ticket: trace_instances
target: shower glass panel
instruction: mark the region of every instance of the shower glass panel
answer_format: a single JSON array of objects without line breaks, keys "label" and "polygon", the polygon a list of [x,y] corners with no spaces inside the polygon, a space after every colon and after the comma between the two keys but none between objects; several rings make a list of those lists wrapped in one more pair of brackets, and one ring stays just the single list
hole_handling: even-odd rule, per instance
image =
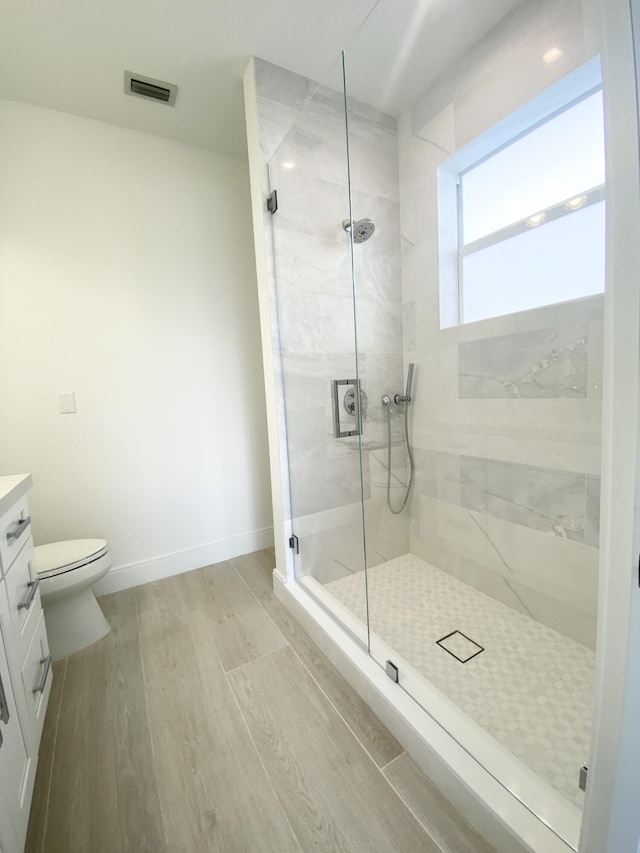
[{"label": "shower glass panel", "polygon": [[[263,166],[263,190],[278,204],[275,213],[266,212],[271,297],[282,459],[287,493],[283,497],[289,523],[296,578],[322,601],[323,585],[350,574],[356,578],[358,610],[366,607],[365,554],[362,499],[371,490],[368,460],[362,463],[360,437],[369,430],[367,396],[356,342],[352,242],[348,152],[342,56],[319,81],[305,78],[260,60],[255,63]],[[355,633],[365,646],[368,641],[366,628],[359,624]],[[347,627],[356,621],[348,610],[343,609]],[[340,618],[339,605],[334,612]]]},{"label": "shower glass panel", "polygon": [[[460,745],[571,845],[577,842],[584,794],[579,785],[580,768],[589,755],[597,597],[602,361],[603,287],[550,249],[550,268],[537,274],[552,280],[560,267],[571,281],[561,302],[509,300],[476,322],[464,322],[460,297],[464,236],[459,214],[461,174],[600,90],[599,63],[591,20],[584,20],[581,2],[477,3],[472,13],[455,2],[430,14],[431,4],[412,2],[402,6],[381,0],[346,50],[347,111],[351,152],[353,219],[371,219],[376,230],[353,248],[359,377],[369,400],[361,438],[367,568],[320,580],[337,613],[347,610],[369,635],[371,655]],[[598,259],[603,257],[602,200],[590,207],[594,181],[602,182],[602,138],[597,138],[584,185],[578,175],[568,197],[553,183],[558,159],[543,157],[538,181],[550,211],[528,207],[515,182],[501,189],[501,212],[493,211],[491,192],[485,200],[487,229],[499,213],[501,230],[516,222],[550,246],[556,229],[580,230],[587,221],[589,241]],[[536,286],[523,261],[513,260],[504,293]],[[474,298],[482,303],[482,273],[475,271]],[[511,253],[524,239],[508,232]],[[487,299],[496,297],[492,280],[486,282]],[[414,364],[412,388],[407,396],[409,366]],[[557,157],[566,156],[559,138]]]}]

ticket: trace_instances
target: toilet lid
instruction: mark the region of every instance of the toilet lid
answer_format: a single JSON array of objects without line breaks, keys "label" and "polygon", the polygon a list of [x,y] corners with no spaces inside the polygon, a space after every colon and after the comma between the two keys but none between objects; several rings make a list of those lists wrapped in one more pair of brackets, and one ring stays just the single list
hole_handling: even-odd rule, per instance
[{"label": "toilet lid", "polygon": [[34,554],[37,573],[41,576],[48,576],[77,568],[95,560],[104,555],[108,549],[106,540],[98,539],[79,539],[52,543],[34,547]]}]

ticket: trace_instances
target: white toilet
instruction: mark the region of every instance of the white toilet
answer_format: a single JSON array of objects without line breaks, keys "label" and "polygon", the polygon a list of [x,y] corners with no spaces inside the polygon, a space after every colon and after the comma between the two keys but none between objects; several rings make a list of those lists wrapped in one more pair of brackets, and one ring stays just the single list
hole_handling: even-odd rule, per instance
[{"label": "white toilet", "polygon": [[83,649],[105,636],[110,629],[92,590],[93,585],[106,574],[111,566],[111,559],[107,542],[101,539],[80,539],[52,543],[35,547],[35,563],[40,585],[41,597],[47,630],[50,653],[55,660]]}]

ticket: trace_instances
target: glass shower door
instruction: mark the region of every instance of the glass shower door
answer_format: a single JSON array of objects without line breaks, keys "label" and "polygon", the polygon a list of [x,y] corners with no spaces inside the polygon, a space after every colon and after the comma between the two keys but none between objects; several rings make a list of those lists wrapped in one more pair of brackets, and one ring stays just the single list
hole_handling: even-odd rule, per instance
[{"label": "glass shower door", "polygon": [[352,254],[349,171],[342,58],[321,81],[309,80],[262,61],[257,64],[259,114],[263,141],[264,187],[275,213],[265,212],[270,238],[268,247],[276,374],[281,431],[281,454],[287,489],[284,501],[289,522],[296,576],[318,598],[333,609],[333,602],[324,587],[341,578],[354,576],[357,580],[349,606],[337,607],[335,613],[366,644],[366,595],[362,498],[370,490],[368,466],[362,463],[360,436],[368,427],[367,399],[356,341]]},{"label": "glass shower door", "polygon": [[[395,401],[395,395],[405,396],[407,384],[404,364],[398,166],[398,139],[395,117],[353,96],[350,90],[349,57],[346,53],[346,99],[350,149],[355,324],[359,372],[366,410],[360,437],[360,462],[363,479],[362,505],[366,559],[360,570],[331,578],[325,587],[333,598],[333,608],[345,608],[369,633],[370,652],[385,667],[388,656],[380,644],[380,633],[371,633],[372,599],[368,582],[373,570],[409,553],[408,510],[401,512],[400,508],[408,502],[406,485],[410,471],[404,445],[404,403]],[[376,596],[375,603],[378,623],[398,590],[389,587]],[[367,587],[367,595],[363,597],[362,588]]]}]

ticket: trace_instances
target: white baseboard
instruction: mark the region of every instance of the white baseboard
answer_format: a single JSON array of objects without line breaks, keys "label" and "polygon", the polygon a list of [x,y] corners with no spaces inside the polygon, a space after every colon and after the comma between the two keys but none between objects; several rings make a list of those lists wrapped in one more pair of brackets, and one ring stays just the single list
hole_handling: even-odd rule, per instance
[{"label": "white baseboard", "polygon": [[115,592],[137,586],[167,577],[183,573],[269,547],[273,546],[274,542],[273,528],[265,528],[203,545],[176,553],[165,555],[137,563],[112,568],[93,588],[97,596]]}]

